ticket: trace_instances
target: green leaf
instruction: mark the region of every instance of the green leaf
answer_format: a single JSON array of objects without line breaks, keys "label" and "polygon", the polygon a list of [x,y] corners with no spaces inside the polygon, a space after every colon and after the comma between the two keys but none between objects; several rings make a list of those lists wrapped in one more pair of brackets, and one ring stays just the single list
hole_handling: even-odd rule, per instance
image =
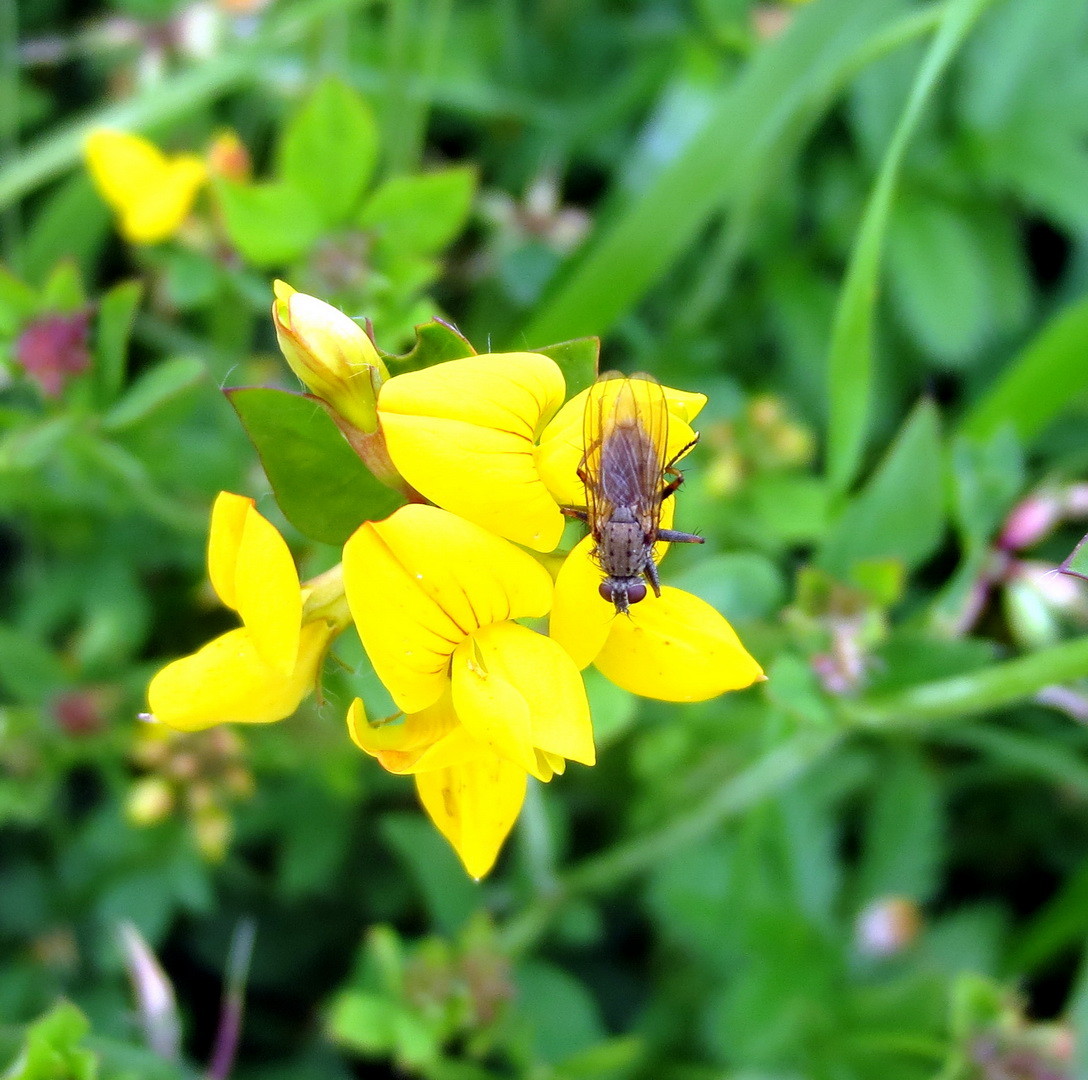
[{"label": "green leaf", "polygon": [[1011,427],[1007,426],[995,432],[983,443],[958,436],[952,447],[951,462],[957,522],[964,537],[972,546],[981,547],[988,543],[1012,506],[1025,481],[1025,467],[1021,447]]},{"label": "green leaf", "polygon": [[422,892],[435,927],[447,936],[456,934],[475,910],[480,896],[479,887],[467,875],[449,845],[430,823],[417,814],[389,813],[380,818],[379,832],[407,867]]},{"label": "green leaf", "polygon": [[193,357],[172,357],[144,372],[102,418],[102,430],[116,434],[150,418],[159,410],[208,378],[208,371],[203,361]]},{"label": "green leaf", "polygon": [[378,132],[371,109],[358,93],[337,78],[327,76],[310,93],[287,123],[278,147],[277,161],[278,175],[288,186],[306,194],[326,225],[336,225],[345,221],[357,203],[373,173],[378,153]]},{"label": "green leaf", "polygon": [[1088,535],[1082,537],[1068,557],[1059,565],[1060,573],[1088,580]]},{"label": "green leaf", "polygon": [[313,200],[302,190],[286,183],[241,184],[221,179],[214,186],[229,236],[247,261],[260,268],[269,268],[279,266],[303,255],[322,233],[323,223]]},{"label": "green leaf", "polygon": [[399,1007],[393,1002],[377,995],[358,991],[349,991],[339,995],[334,1001],[326,1025],[329,1036],[334,1042],[363,1054],[377,1056],[389,1054],[394,1047],[396,1026]]},{"label": "green leaf", "polygon": [[0,686],[17,701],[34,704],[41,704],[66,685],[67,681],[62,663],[46,646],[23,631],[7,624],[0,624]]},{"label": "green leaf", "polygon": [[387,362],[394,372],[416,370],[454,359],[460,359],[476,355],[476,351],[462,334],[451,324],[439,318],[415,327],[416,338],[411,350],[402,354],[394,354],[378,350],[383,360]]},{"label": "green leaf", "polygon": [[930,97],[975,21],[994,0],[949,0],[938,30],[920,68],[871,192],[855,242],[836,313],[828,357],[829,414],[827,473],[833,491],[840,494],[849,488],[857,472],[865,442],[873,377],[872,332],[885,236],[905,153]]},{"label": "green leaf", "polygon": [[1026,925],[1019,928],[1008,958],[1008,969],[1020,977],[1034,973],[1049,965],[1067,951],[1081,944],[1088,935],[1088,866],[1083,865],[1063,882],[1060,889]]},{"label": "green leaf", "polygon": [[1011,363],[999,379],[973,407],[962,426],[963,433],[977,439],[987,440],[1004,425],[1010,424],[1023,442],[1029,445],[1088,385],[1088,300],[1081,300],[1058,314]]},{"label": "green leaf", "polygon": [[0,337],[13,337],[21,328],[22,324],[38,311],[38,298],[36,292],[20,280],[5,267],[0,264]]},{"label": "green leaf", "polygon": [[[960,365],[979,358],[979,347],[992,323],[988,271],[984,253],[970,222],[945,201],[915,192],[904,193],[891,212],[888,235],[888,271],[891,294],[904,321],[915,339],[936,360],[947,365]],[[939,260],[932,257],[935,250],[942,252]]]},{"label": "green leaf", "polygon": [[349,446],[330,417],[314,398],[276,389],[242,387],[226,391],[260,457],[280,509],[299,531],[317,541],[335,545],[342,544],[364,520],[384,517],[404,501],[401,495],[379,483]]},{"label": "green leaf", "polygon": [[79,266],[72,259],[62,258],[53,267],[47,277],[41,294],[41,305],[43,310],[67,313],[74,312],[84,307],[87,302],[87,296],[83,282],[84,276]]},{"label": "green leaf", "polygon": [[600,339],[596,337],[586,337],[543,347],[531,350],[548,356],[556,362],[562,370],[566,384],[566,391],[568,399],[590,386],[596,379],[599,367]]},{"label": "green leaf", "polygon": [[539,961],[530,961],[520,966],[516,976],[521,1017],[532,1025],[534,1055],[541,1063],[554,1064],[600,1043],[606,1035],[597,1004],[583,983],[561,969]]},{"label": "green leaf", "polygon": [[882,766],[866,823],[861,861],[859,867],[858,898],[863,903],[882,896],[899,895],[921,902],[929,900],[939,883],[943,849],[944,818],[940,788],[932,772],[916,754],[904,752]]},{"label": "green leaf", "polygon": [[121,282],[108,291],[101,300],[95,327],[95,351],[96,363],[94,373],[99,402],[103,405],[113,401],[123,385],[130,337],[143,292],[142,282]]},{"label": "green leaf", "polygon": [[95,1080],[98,1074],[96,1054],[80,1046],[91,1028],[83,1014],[72,1004],[62,1001],[49,1012],[29,1026],[24,1045],[17,1059],[4,1073],[4,1080]]},{"label": "green leaf", "polygon": [[776,612],[786,599],[786,587],[781,573],[776,564],[764,556],[754,552],[737,552],[717,555],[702,560],[675,577],[669,576],[669,582],[698,596],[713,606],[731,621],[743,621],[766,617]]},{"label": "green leaf", "polygon": [[59,259],[70,259],[76,262],[90,279],[95,273],[99,253],[110,232],[110,214],[85,173],[77,173],[54,190],[38,211],[25,241],[22,269],[28,281],[37,284],[44,282]]},{"label": "green leaf", "polygon": [[940,542],[944,526],[944,482],[942,453],[937,410],[931,402],[923,401],[910,415],[875,473],[862,490],[848,505],[827,536],[818,561],[822,567],[842,580],[848,580],[851,567],[860,561],[874,559],[898,559],[908,568],[916,566],[933,553]]},{"label": "green leaf", "polygon": [[367,201],[359,218],[359,223],[363,228],[374,230],[380,243],[391,251],[433,255],[446,246],[465,226],[477,182],[475,169],[468,167],[457,167],[414,176],[396,176],[382,184]]}]

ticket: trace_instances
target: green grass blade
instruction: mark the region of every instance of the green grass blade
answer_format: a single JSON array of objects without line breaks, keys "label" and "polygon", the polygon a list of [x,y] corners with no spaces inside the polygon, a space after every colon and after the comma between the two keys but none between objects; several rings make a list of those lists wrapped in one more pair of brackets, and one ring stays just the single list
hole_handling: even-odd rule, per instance
[{"label": "green grass blade", "polygon": [[963,422],[962,431],[969,437],[985,441],[1003,426],[1010,425],[1025,444],[1037,436],[1068,404],[1088,386],[1088,300],[1081,300],[1065,309],[1049,322],[1010,365],[994,386],[977,402]]},{"label": "green grass blade", "polygon": [[994,0],[949,0],[935,37],[918,71],[865,209],[836,312],[828,358],[829,399],[828,476],[832,491],[840,495],[852,484],[863,451],[872,385],[872,330],[885,235],[902,161],[923,111],[938,82],[980,15]]},{"label": "green grass blade", "polygon": [[761,49],[735,84],[729,87],[699,134],[650,187],[599,232],[584,256],[517,337],[516,345],[534,345],[605,332],[659,280],[688,248],[706,222],[728,202],[743,199],[744,186],[767,184],[766,163],[779,159],[785,147],[799,142],[805,130],[855,66],[856,55],[885,27],[896,4],[883,0],[857,5],[856,0],[825,0],[802,11],[784,36]]}]

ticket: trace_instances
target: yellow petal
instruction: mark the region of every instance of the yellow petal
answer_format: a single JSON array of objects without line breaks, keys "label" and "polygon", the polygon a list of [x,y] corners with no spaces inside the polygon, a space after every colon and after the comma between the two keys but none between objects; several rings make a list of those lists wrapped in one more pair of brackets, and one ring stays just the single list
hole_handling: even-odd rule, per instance
[{"label": "yellow petal", "polygon": [[347,721],[350,734],[356,745],[378,761],[387,771],[397,774],[405,774],[462,764],[479,756],[486,749],[470,736],[460,724],[453,709],[451,696],[448,692],[434,705],[418,713],[403,715],[394,720],[368,724],[362,702],[357,698],[349,710]]},{"label": "yellow petal", "polygon": [[599,586],[603,579],[601,571],[591,555],[594,545],[593,536],[586,536],[571,552],[563,563],[556,580],[548,633],[570,656],[577,667],[582,670],[592,662],[604,646],[616,614],[614,605],[600,597]]},{"label": "yellow petal", "polygon": [[[585,506],[587,501],[582,481],[576,476],[585,451],[585,412],[590,393],[588,388],[566,402],[541,435],[536,457],[538,472],[551,494],[561,506]],[[697,436],[689,425],[707,400],[706,396],[662,387],[668,408],[668,426],[665,461],[670,461]]]},{"label": "yellow petal", "polygon": [[251,505],[247,510],[237,554],[235,577],[236,608],[262,657],[266,663],[287,675],[291,672],[297,654],[302,614],[302,600],[300,583],[290,550],[277,529]]},{"label": "yellow petal", "polygon": [[91,133],[84,143],[84,154],[94,184],[107,203],[119,212],[137,201],[161,179],[167,167],[167,158],[155,145],[145,138],[130,133],[110,130],[99,130]]},{"label": "yellow petal", "polygon": [[206,169],[201,160],[191,155],[182,155],[171,160],[155,187],[145,192],[142,197],[125,208],[121,214],[121,232],[132,243],[155,243],[174,236],[188,215],[199,191],[206,179]]},{"label": "yellow petal", "polygon": [[239,550],[248,514],[254,506],[254,499],[223,491],[219,493],[213,505],[208,545],[207,559],[210,580],[216,593],[225,606],[234,610],[238,609],[235,581]]},{"label": "yellow petal", "polygon": [[454,848],[468,873],[476,879],[483,877],[492,867],[503,842],[513,826],[524,800],[527,780],[525,771],[495,754],[486,754],[473,761],[456,767],[433,770],[416,774],[416,785],[422,804],[436,826]]},{"label": "yellow petal", "polygon": [[349,540],[344,548],[344,581],[349,604],[364,647],[377,673],[399,707],[409,713],[419,712],[436,702],[448,684],[449,661],[455,649],[471,632],[488,623],[546,614],[551,601],[552,583],[547,571],[531,556],[475,525],[435,507],[414,504],[403,507],[382,522],[363,524]]},{"label": "yellow petal", "polygon": [[93,181],[105,200],[120,215],[122,232],[132,242],[153,242],[167,238],[175,232],[188,213],[199,189],[206,179],[206,169],[200,159],[192,155],[180,155],[169,159],[154,144],[139,136],[124,132],[101,130],[91,134],[85,142],[84,152]]},{"label": "yellow petal", "polygon": [[549,638],[510,622],[481,628],[455,652],[452,670],[453,700],[460,721],[474,737],[544,781],[550,778],[551,768],[542,773],[537,749],[592,765],[595,759],[588,703],[579,672],[564,650]]},{"label": "yellow petal", "polygon": [[561,371],[553,361],[538,353],[511,353],[471,357],[396,376],[382,386],[378,406],[389,455],[404,478],[431,501],[506,538],[541,552],[553,550],[561,538],[564,524],[562,513],[537,473],[534,446],[537,434],[562,402],[565,386]]},{"label": "yellow petal", "polygon": [[166,666],[152,680],[148,692],[150,710],[159,721],[170,727],[188,731],[199,730],[224,722],[266,723],[276,721],[291,715],[314,686],[317,671],[329,641],[330,628],[321,621],[307,624],[302,631],[298,656],[291,672],[286,678],[263,661],[247,629],[233,630],[213,640],[194,653]]},{"label": "yellow petal", "polygon": [[454,706],[462,723],[472,736],[498,754],[529,772],[536,771],[537,764],[532,738],[531,712],[529,703],[513,684],[485,661],[474,638],[469,638],[459,646],[454,654],[451,675]]},{"label": "yellow petal", "polygon": [[667,701],[688,702],[706,700],[727,691],[743,688],[764,677],[762,669],[744,648],[730,625],[713,607],[691,594],[665,586],[659,600],[651,594],[631,609],[629,616],[614,619],[607,641],[594,662],[600,671],[615,684],[638,695]]}]

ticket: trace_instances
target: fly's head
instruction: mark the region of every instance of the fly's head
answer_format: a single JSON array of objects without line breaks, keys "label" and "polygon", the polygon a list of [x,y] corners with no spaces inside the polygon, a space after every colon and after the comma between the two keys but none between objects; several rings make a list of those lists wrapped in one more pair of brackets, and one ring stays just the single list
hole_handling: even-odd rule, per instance
[{"label": "fly's head", "polygon": [[613,604],[618,614],[625,614],[629,613],[630,606],[643,600],[647,593],[647,586],[643,581],[637,578],[621,578],[609,575],[599,586],[599,593],[604,600]]}]

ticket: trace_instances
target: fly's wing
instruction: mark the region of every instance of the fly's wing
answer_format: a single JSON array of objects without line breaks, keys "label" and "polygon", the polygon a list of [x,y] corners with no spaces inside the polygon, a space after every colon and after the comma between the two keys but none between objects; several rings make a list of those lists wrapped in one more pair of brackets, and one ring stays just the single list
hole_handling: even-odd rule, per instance
[{"label": "fly's wing", "polygon": [[656,531],[660,511],[663,476],[666,460],[668,425],[668,411],[663,389],[651,375],[639,374],[629,378],[614,371],[601,376],[589,391],[585,410],[583,473],[585,480],[588,517],[593,534],[598,537],[600,523],[610,520],[618,506],[631,510],[648,535]]}]

